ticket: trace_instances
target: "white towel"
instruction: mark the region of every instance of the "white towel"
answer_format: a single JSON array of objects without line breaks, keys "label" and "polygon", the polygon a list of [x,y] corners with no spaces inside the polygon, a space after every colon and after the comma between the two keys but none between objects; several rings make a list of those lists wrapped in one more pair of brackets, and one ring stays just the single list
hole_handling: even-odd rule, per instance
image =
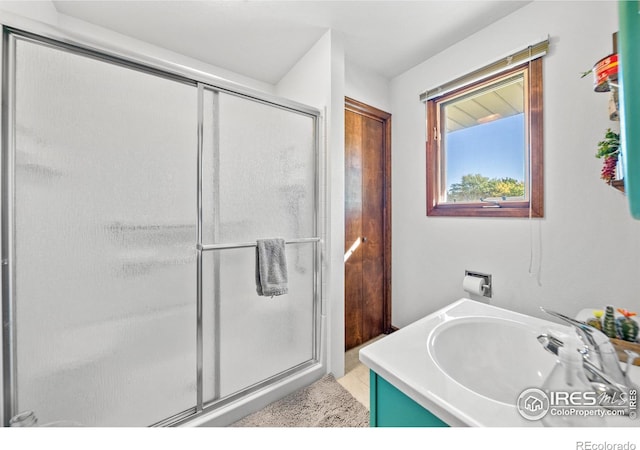
[{"label": "white towel", "polygon": [[274,238],[270,239],[261,239],[257,240],[256,253],[256,288],[258,295],[271,297],[286,294],[288,293],[288,283],[287,264],[285,250],[285,240],[280,238]]}]

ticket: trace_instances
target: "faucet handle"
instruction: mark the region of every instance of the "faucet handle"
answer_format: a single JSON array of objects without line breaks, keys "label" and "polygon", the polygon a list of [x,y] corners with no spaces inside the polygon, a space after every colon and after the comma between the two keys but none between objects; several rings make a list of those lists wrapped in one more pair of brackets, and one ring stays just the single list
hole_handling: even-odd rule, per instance
[{"label": "faucet handle", "polygon": [[629,377],[629,368],[633,361],[640,356],[634,353],[628,353],[627,368],[626,373],[622,370],[616,350],[608,336],[588,324],[553,311],[547,310],[541,307],[541,310],[570,324],[578,334],[583,343],[587,345],[585,350],[580,350],[583,356],[583,366],[588,373],[587,378],[592,382],[603,383],[607,393],[614,392],[624,392],[634,386]]},{"label": "faucet handle", "polygon": [[553,354],[559,356],[560,348],[570,345],[572,341],[576,343],[576,348],[569,348],[570,351],[575,350],[584,358],[588,358],[590,351],[587,345],[580,346],[578,343],[579,342],[577,334],[573,339],[569,334],[553,330],[548,330],[548,332],[538,336],[537,339],[542,345],[544,349]]},{"label": "faucet handle", "polygon": [[538,336],[537,339],[542,345],[544,349],[553,354],[557,356],[560,347],[561,347],[565,344],[550,333],[545,333]]}]

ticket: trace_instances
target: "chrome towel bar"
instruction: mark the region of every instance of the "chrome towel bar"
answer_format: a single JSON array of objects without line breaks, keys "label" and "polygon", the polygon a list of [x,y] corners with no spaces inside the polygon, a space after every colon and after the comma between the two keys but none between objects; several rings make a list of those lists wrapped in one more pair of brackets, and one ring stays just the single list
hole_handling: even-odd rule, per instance
[{"label": "chrome towel bar", "polygon": [[[215,244],[197,245],[197,250],[203,251],[207,251],[228,249],[232,249],[250,247],[256,247],[256,242],[246,242],[244,243]],[[287,240],[284,242],[288,244],[309,243],[321,241],[319,237],[314,237],[312,238],[302,238]]]}]

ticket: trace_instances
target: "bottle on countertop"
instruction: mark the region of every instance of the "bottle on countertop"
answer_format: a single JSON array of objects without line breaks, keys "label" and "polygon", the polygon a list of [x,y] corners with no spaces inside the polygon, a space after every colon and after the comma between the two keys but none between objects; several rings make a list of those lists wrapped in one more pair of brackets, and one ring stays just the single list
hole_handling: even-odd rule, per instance
[{"label": "bottle on countertop", "polygon": [[[577,398],[581,398],[584,393],[594,391],[584,372],[583,357],[579,350],[583,345],[575,333],[553,333],[563,342],[557,351],[558,361],[545,381],[542,387],[549,397],[558,399],[561,395],[564,400],[573,393],[578,393]],[[556,403],[552,402],[552,407],[542,419],[543,426],[568,427],[598,427],[604,425],[604,419],[596,414],[579,415],[575,413],[576,407],[565,402]]]}]

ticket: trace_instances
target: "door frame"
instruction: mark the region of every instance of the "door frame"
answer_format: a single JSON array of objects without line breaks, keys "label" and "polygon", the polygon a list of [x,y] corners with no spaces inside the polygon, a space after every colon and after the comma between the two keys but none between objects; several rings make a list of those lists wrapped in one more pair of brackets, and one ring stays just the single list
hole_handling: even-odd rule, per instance
[{"label": "door frame", "polygon": [[383,140],[383,159],[384,169],[382,173],[383,181],[383,191],[382,195],[383,207],[383,299],[383,333],[388,334],[398,329],[392,326],[392,296],[391,283],[392,231],[391,208],[392,199],[391,192],[391,114],[379,109],[361,102],[352,98],[345,96],[345,110],[382,122],[384,135]]}]

